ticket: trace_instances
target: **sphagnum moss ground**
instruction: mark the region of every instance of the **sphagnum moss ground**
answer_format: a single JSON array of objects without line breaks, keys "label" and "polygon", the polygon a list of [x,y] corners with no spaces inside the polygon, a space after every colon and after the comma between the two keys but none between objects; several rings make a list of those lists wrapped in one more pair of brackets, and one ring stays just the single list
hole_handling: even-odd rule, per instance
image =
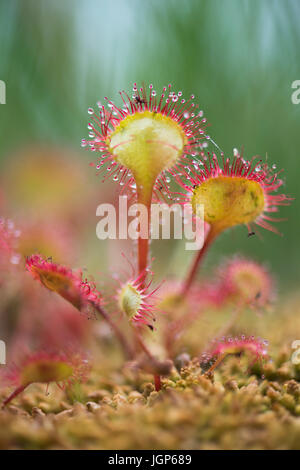
[{"label": "sphagnum moss ground", "polygon": [[249,361],[244,357],[228,357],[215,373],[213,379],[202,377],[197,358],[193,360],[178,373],[176,369],[169,378],[164,380],[162,392],[155,392],[150,376],[136,376],[126,365],[121,372],[119,358],[113,347],[110,355],[105,353],[99,359],[101,366],[95,368],[88,383],[73,392],[64,392],[51,385],[50,392],[47,396],[43,385],[32,386],[12,404],[0,412],[0,448],[7,449],[213,449],[300,449],[300,371],[291,362],[291,344],[300,334],[300,298],[293,298],[273,313],[259,319],[256,332],[268,338],[272,346],[270,353],[273,361],[265,364],[262,371],[257,363],[249,371]]}]

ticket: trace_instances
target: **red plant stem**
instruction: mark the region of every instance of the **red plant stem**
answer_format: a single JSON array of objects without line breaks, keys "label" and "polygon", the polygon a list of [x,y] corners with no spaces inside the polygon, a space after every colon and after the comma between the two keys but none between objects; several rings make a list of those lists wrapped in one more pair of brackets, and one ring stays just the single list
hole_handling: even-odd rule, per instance
[{"label": "red plant stem", "polygon": [[160,375],[154,375],[154,379],[155,389],[158,393],[161,389],[161,379]]},{"label": "red plant stem", "polygon": [[[147,199],[143,193],[143,189],[138,192],[138,203],[145,205],[146,211],[140,214],[140,231],[141,231],[147,234],[147,237],[138,236],[138,275],[145,273],[145,279],[147,274],[146,270],[148,266],[149,246],[150,233],[151,227],[151,213],[152,189],[151,187],[150,195]],[[151,360],[155,359],[152,354],[146,346],[143,341],[139,334],[137,332],[136,336],[139,344],[142,349]],[[159,375],[155,374],[154,376],[155,390],[158,391],[161,389],[161,380]]]},{"label": "red plant stem", "polygon": [[146,355],[152,360],[154,359],[154,357],[148,348],[143,341],[139,333],[138,333],[135,328],[135,336],[139,345]]},{"label": "red plant stem", "polygon": [[146,270],[148,263],[149,244],[149,240],[147,239],[143,239],[139,237],[138,240],[138,273],[140,274]]},{"label": "red plant stem", "polygon": [[187,295],[187,294],[191,287],[196,277],[197,272],[201,263],[202,262],[207,251],[211,244],[219,233],[219,231],[215,230],[212,226],[206,238],[203,247],[198,252],[195,257],[190,270],[184,283],[184,285],[182,290],[182,294],[183,296]]},{"label": "red plant stem", "polygon": [[223,361],[226,356],[226,354],[221,354],[223,355],[220,355],[218,359],[215,362],[203,375],[207,375],[211,374],[218,365]]},{"label": "red plant stem", "polygon": [[129,359],[133,359],[134,355],[132,348],[129,345],[125,337],[122,332],[119,328],[112,320],[109,315],[103,308],[103,307],[93,303],[93,305],[95,308],[99,316],[101,316],[109,325],[118,339],[121,346],[122,346],[125,356]]},{"label": "red plant stem", "polygon": [[139,216],[140,224],[140,233],[138,239],[138,273],[139,275],[144,272],[146,278],[146,269],[148,266],[149,244],[150,235],[151,217],[151,209],[152,191],[151,187],[150,196],[143,194],[143,190],[138,191],[138,203],[143,204],[146,210],[141,212]]},{"label": "red plant stem", "polygon": [[25,388],[30,384],[25,384],[27,385],[22,385],[16,388],[4,401],[2,406],[5,407],[8,403],[25,390]]}]

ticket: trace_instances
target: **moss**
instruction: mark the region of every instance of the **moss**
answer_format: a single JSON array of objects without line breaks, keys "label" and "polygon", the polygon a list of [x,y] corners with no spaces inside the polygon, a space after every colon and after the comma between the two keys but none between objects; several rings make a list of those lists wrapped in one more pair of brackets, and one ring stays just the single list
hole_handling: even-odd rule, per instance
[{"label": "moss", "polygon": [[[292,354],[291,344],[300,326],[298,311],[294,308],[291,315],[288,303],[278,317],[275,313],[260,319],[255,332],[266,338],[270,341],[272,362],[249,365],[249,357],[228,356],[211,377],[203,376],[198,357],[183,362],[180,370],[173,368],[170,376],[162,379],[162,391],[155,392],[151,375],[138,374],[127,365],[121,368],[120,357],[115,354],[113,344],[109,355],[107,349],[101,353],[89,381],[78,389],[63,391],[51,384],[47,395],[43,385],[31,386],[7,408],[0,411],[0,449],[197,449],[300,449],[300,384],[297,379],[298,369],[289,361]],[[190,351],[194,351],[194,343],[192,338]],[[3,398],[7,391],[0,391]],[[202,337],[200,328],[197,333]]]}]

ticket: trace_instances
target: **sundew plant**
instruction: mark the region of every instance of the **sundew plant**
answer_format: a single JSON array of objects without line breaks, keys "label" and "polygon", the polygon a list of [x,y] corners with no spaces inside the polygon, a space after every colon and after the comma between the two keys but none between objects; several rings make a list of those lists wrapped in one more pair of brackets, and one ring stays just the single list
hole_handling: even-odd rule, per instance
[{"label": "sundew plant", "polygon": [[[111,280],[99,286],[97,280],[81,269],[74,269],[58,262],[53,254],[49,257],[40,252],[27,253],[23,267],[20,247],[23,235],[10,220],[1,219],[0,227],[1,273],[0,283],[5,284],[8,271],[15,270],[15,276],[22,276],[26,270],[26,283],[35,282],[50,293],[43,302],[51,302],[55,294],[76,309],[81,322],[106,324],[121,348],[124,362],[134,374],[131,380],[138,390],[141,375],[150,376],[155,391],[164,394],[177,373],[190,363],[189,346],[184,344],[185,333],[208,311],[216,312],[226,309],[230,311],[230,318],[223,322],[205,347],[199,346],[192,363],[198,366],[198,376],[213,382],[215,372],[228,356],[246,357],[248,364],[247,374],[255,367],[257,377],[262,381],[271,357],[267,350],[268,342],[246,331],[233,335],[245,311],[262,312],[268,309],[274,299],[274,282],[267,268],[248,257],[237,255],[230,258],[216,271],[216,276],[212,279],[201,271],[204,255],[208,256],[211,245],[228,230],[240,225],[245,226],[245,236],[256,236],[256,226],[274,232],[274,237],[279,235],[277,214],[281,206],[290,204],[291,198],[281,192],[284,185],[282,173],[274,164],[270,167],[265,159],[255,156],[249,158],[235,150],[232,155],[224,155],[208,133],[208,124],[194,95],[184,99],[183,91],[174,91],[170,85],[157,92],[152,84],[139,86],[135,83],[130,92],[121,91],[118,105],[106,97],[93,108],[89,108],[88,137],[81,140],[81,146],[87,150],[82,157],[92,156],[90,165],[96,170],[100,185],[110,177],[116,184],[115,188],[132,204],[139,203],[146,209],[136,228],[137,242],[130,256],[123,254],[128,266],[128,273],[111,272]],[[33,384],[56,382],[64,391],[88,380],[93,364],[92,353],[87,346],[85,331],[87,326],[78,325],[76,315],[62,323],[65,313],[59,316],[49,313],[49,325],[27,332],[21,330],[16,339],[11,362],[2,371],[2,384],[13,389],[3,402],[4,407]],[[159,201],[170,205],[174,202],[190,208],[194,220],[203,217],[205,238],[202,248],[197,251],[185,278],[178,273],[177,279],[159,279],[153,270],[150,249],[151,227],[151,206]],[[109,285],[114,279],[115,284],[109,294]]]},{"label": "sundew plant", "polygon": [[[300,319],[299,220],[300,12],[300,0],[13,0],[0,2],[0,449],[108,450],[114,464],[122,464],[121,451],[126,449],[132,457],[123,463],[134,462],[134,449],[157,451],[163,458],[155,463],[180,464],[179,456],[194,450],[300,449]],[[172,450],[178,458],[164,462],[165,454],[172,456]]]}]

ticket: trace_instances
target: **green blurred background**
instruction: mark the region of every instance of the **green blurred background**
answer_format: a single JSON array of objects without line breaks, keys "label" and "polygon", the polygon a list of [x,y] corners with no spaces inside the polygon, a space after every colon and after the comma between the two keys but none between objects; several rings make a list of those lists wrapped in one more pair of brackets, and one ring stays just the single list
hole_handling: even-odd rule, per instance
[{"label": "green blurred background", "polygon": [[[118,100],[118,89],[130,90],[134,81],[154,83],[157,90],[169,82],[186,94],[194,93],[211,126],[210,134],[225,153],[231,153],[233,148],[244,146],[245,156],[268,155],[269,162],[285,169],[286,186],[283,191],[296,198],[292,206],[280,210],[280,216],[289,218],[278,226],[284,238],[261,229],[262,239],[255,237],[248,239],[244,227],[225,234],[216,244],[206,262],[207,269],[231,253],[247,253],[268,264],[280,280],[280,286],[297,288],[299,281],[299,257],[298,240],[300,229],[298,198],[299,192],[300,105],[293,105],[291,101],[291,83],[300,78],[300,0],[79,0],[0,0],[0,79],[7,83],[7,105],[0,105],[0,167],[4,178],[8,161],[12,166],[24,149],[36,144],[61,146],[71,151],[72,158],[77,159],[99,198],[90,208],[91,221],[87,228],[91,243],[86,245],[84,256],[99,267],[103,246],[95,237],[96,216],[95,207],[104,200],[111,186],[102,186],[88,163],[94,157],[80,148],[80,140],[87,136],[87,108],[107,95]],[[186,252],[179,248],[179,243],[164,243],[153,245],[157,262],[162,268],[161,275],[171,272],[178,275],[187,267]]]}]

